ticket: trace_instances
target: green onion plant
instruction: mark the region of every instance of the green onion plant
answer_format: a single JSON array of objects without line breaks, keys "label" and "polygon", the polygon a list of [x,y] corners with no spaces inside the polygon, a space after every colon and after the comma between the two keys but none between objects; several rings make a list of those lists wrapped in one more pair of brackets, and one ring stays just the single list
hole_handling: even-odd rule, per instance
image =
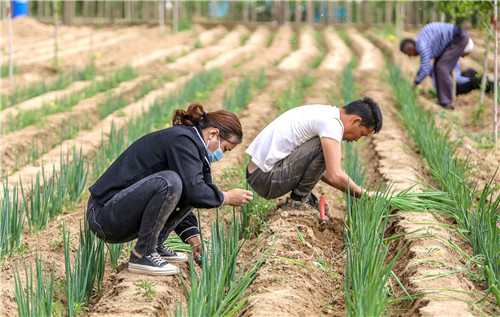
[{"label": "green onion plant", "polygon": [[16,88],[14,92],[9,97],[2,96],[2,100],[6,100],[5,104],[2,101],[2,109],[13,106],[24,101],[38,96],[50,91],[60,90],[65,88],[75,81],[83,81],[90,80],[96,77],[97,74],[94,63],[90,63],[83,70],[79,71],[73,70],[73,72],[69,74],[60,74],[57,79],[48,84],[45,80],[35,83],[28,86],[20,88]]},{"label": "green onion plant", "polygon": [[276,105],[280,112],[283,113],[295,107],[303,105],[301,104],[307,92],[307,88],[313,85],[315,81],[315,78],[305,73],[295,81],[293,88],[288,89],[283,93],[282,98],[278,101]]},{"label": "green onion plant", "polygon": [[320,54],[314,58],[314,59],[311,64],[311,68],[315,69],[319,67],[319,66],[323,60],[327,53],[324,42],[323,37],[323,35],[321,31],[317,30],[315,33],[315,37],[317,44],[318,49],[320,50]]},{"label": "green onion plant", "polygon": [[24,208],[21,201],[19,200],[18,187],[13,185],[10,189],[12,191],[9,193],[8,177],[2,185],[3,187],[3,194],[0,198],[0,263],[5,255],[9,255],[11,254],[21,247],[22,234],[24,223]]},{"label": "green onion plant", "polygon": [[192,256],[190,262],[190,287],[188,288],[183,279],[188,299],[186,312],[182,311],[182,306],[178,306],[175,312],[175,316],[233,316],[246,307],[249,297],[242,297],[245,291],[256,277],[256,271],[263,263],[267,257],[268,250],[250,267],[237,268],[237,257],[244,243],[239,244],[239,222],[236,218],[236,212],[233,212],[233,218],[227,232],[225,222],[217,219],[212,223],[211,232],[211,247],[210,251],[202,238],[202,251],[201,263],[202,269],[197,277],[194,261]]},{"label": "green onion plant", "polygon": [[251,81],[249,77],[245,76],[236,86],[235,88],[225,92],[224,94],[223,109],[236,113],[239,113],[241,109],[245,107],[250,101],[252,97],[250,90],[251,88]]},{"label": "green onion plant", "polygon": [[41,258],[40,259],[37,253],[35,263],[35,272],[34,274],[30,263],[29,270],[25,260],[24,264],[25,278],[25,286],[24,288],[17,266],[14,271],[15,289],[15,297],[18,308],[18,313],[20,317],[43,316],[52,316],[53,310],[54,282],[54,264],[52,267],[51,273],[47,275],[47,269]]},{"label": "green onion plant", "polygon": [[123,82],[137,77],[138,76],[130,66],[125,66],[119,69],[113,74],[105,76],[102,80],[92,82],[90,86],[84,88],[69,95],[48,103],[43,104],[41,108],[19,111],[16,117],[15,117],[10,114],[8,116],[8,122],[4,133],[6,134],[23,128],[27,126],[32,125],[39,121],[41,117],[47,116],[53,114],[71,110],[71,108],[77,104],[83,99],[92,97],[99,93],[116,87]]},{"label": "green onion plant", "polygon": [[66,283],[67,305],[67,312],[68,316],[75,316],[75,313],[83,303],[88,303],[90,299],[95,285],[98,293],[104,276],[106,261],[106,254],[103,240],[98,239],[88,228],[88,225],[85,220],[83,231],[81,228],[79,246],[74,257],[73,263],[71,262],[70,253],[70,232],[66,232],[63,224],[63,236],[65,256]]},{"label": "green onion plant", "polygon": [[475,256],[484,258],[483,266],[488,287],[487,293],[493,293],[499,305],[500,303],[500,295],[498,291],[500,286],[499,256],[500,252],[498,228],[497,224],[500,219],[498,195],[495,191],[492,181],[495,176],[480,190],[474,176],[474,169],[468,159],[460,159],[455,157],[457,149],[460,144],[456,141],[451,141],[449,137],[450,128],[438,128],[432,113],[424,110],[417,105],[415,94],[409,81],[401,75],[400,67],[392,63],[388,65],[391,84],[398,103],[401,108],[400,114],[410,136],[426,161],[429,170],[435,181],[439,183],[442,191],[447,192],[451,200],[449,208],[443,209],[443,213],[454,218],[458,225],[458,233],[471,242]]}]

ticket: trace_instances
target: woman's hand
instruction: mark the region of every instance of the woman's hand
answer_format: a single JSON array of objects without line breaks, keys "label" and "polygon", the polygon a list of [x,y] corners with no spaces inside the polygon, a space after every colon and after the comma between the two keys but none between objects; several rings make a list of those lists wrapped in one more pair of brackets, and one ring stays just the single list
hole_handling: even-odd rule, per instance
[{"label": "woman's hand", "polygon": [[246,190],[237,188],[225,192],[224,191],[225,199],[223,206],[224,205],[237,206],[241,206],[249,202],[253,199],[253,193],[254,192]]},{"label": "woman's hand", "polygon": [[201,266],[201,261],[200,261],[202,253],[201,240],[200,236],[198,235],[187,240],[186,243],[187,241],[190,245],[192,250],[194,261],[196,263]]}]

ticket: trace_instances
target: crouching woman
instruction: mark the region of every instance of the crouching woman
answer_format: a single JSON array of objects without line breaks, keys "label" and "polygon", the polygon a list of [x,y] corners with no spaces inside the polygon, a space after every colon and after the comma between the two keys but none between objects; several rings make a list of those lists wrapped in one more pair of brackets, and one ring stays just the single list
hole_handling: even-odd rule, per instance
[{"label": "crouching woman", "polygon": [[252,192],[236,188],[223,193],[212,183],[211,172],[211,163],[220,160],[226,151],[230,151],[242,142],[242,127],[236,115],[231,112],[222,110],[207,113],[200,104],[190,104],[187,110],[177,109],[173,116],[173,126],[143,136],[128,147],[89,189],[91,194],[88,202],[87,217],[90,229],[102,240],[109,243],[122,243],[137,239],[129,260],[129,271],[140,274],[157,275],[166,275],[177,274],[178,268],[168,262],[187,261],[187,255],[174,252],[162,244],[173,230],[184,241],[191,245],[196,260],[201,253],[201,242],[196,218],[191,209],[196,208],[212,208],[224,205],[240,206],[252,200]]}]

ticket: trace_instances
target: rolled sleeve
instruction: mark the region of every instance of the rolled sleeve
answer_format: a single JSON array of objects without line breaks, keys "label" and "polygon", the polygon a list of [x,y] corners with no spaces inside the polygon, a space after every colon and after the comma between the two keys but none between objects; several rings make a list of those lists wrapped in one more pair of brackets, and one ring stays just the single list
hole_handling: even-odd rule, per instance
[{"label": "rolled sleeve", "polygon": [[200,235],[200,232],[198,226],[198,222],[196,217],[193,212],[190,212],[177,226],[174,230],[176,233],[184,243],[187,243],[187,240]]}]

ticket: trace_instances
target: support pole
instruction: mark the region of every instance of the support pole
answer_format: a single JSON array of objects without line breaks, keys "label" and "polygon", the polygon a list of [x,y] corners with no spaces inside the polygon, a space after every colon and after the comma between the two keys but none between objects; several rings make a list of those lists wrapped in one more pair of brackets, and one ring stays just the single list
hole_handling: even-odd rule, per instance
[{"label": "support pole", "polygon": [[173,5],[173,16],[172,20],[173,26],[173,32],[176,33],[178,32],[179,13],[179,0],[174,0]]},{"label": "support pole", "polygon": [[53,8],[54,30],[54,66],[57,72],[59,71],[59,67],[58,48],[58,16],[57,1],[55,0],[51,3],[53,4]]},{"label": "support pole", "polygon": [[13,64],[14,66],[13,57],[13,43],[12,22],[12,15],[10,1],[6,0],[7,21],[9,45],[9,79],[10,87],[12,90],[14,86],[13,71]]},{"label": "support pole", "polygon": [[160,0],[158,4],[159,14],[159,20],[160,34],[165,34],[165,4],[163,0]]},{"label": "support pole", "polygon": [[490,46],[493,30],[493,25],[494,24],[490,23],[490,27],[488,31],[484,55],[483,68],[483,74],[481,79],[480,100],[479,107],[480,109],[484,107],[485,90],[486,86],[487,77],[488,69],[488,54],[490,50]]}]

